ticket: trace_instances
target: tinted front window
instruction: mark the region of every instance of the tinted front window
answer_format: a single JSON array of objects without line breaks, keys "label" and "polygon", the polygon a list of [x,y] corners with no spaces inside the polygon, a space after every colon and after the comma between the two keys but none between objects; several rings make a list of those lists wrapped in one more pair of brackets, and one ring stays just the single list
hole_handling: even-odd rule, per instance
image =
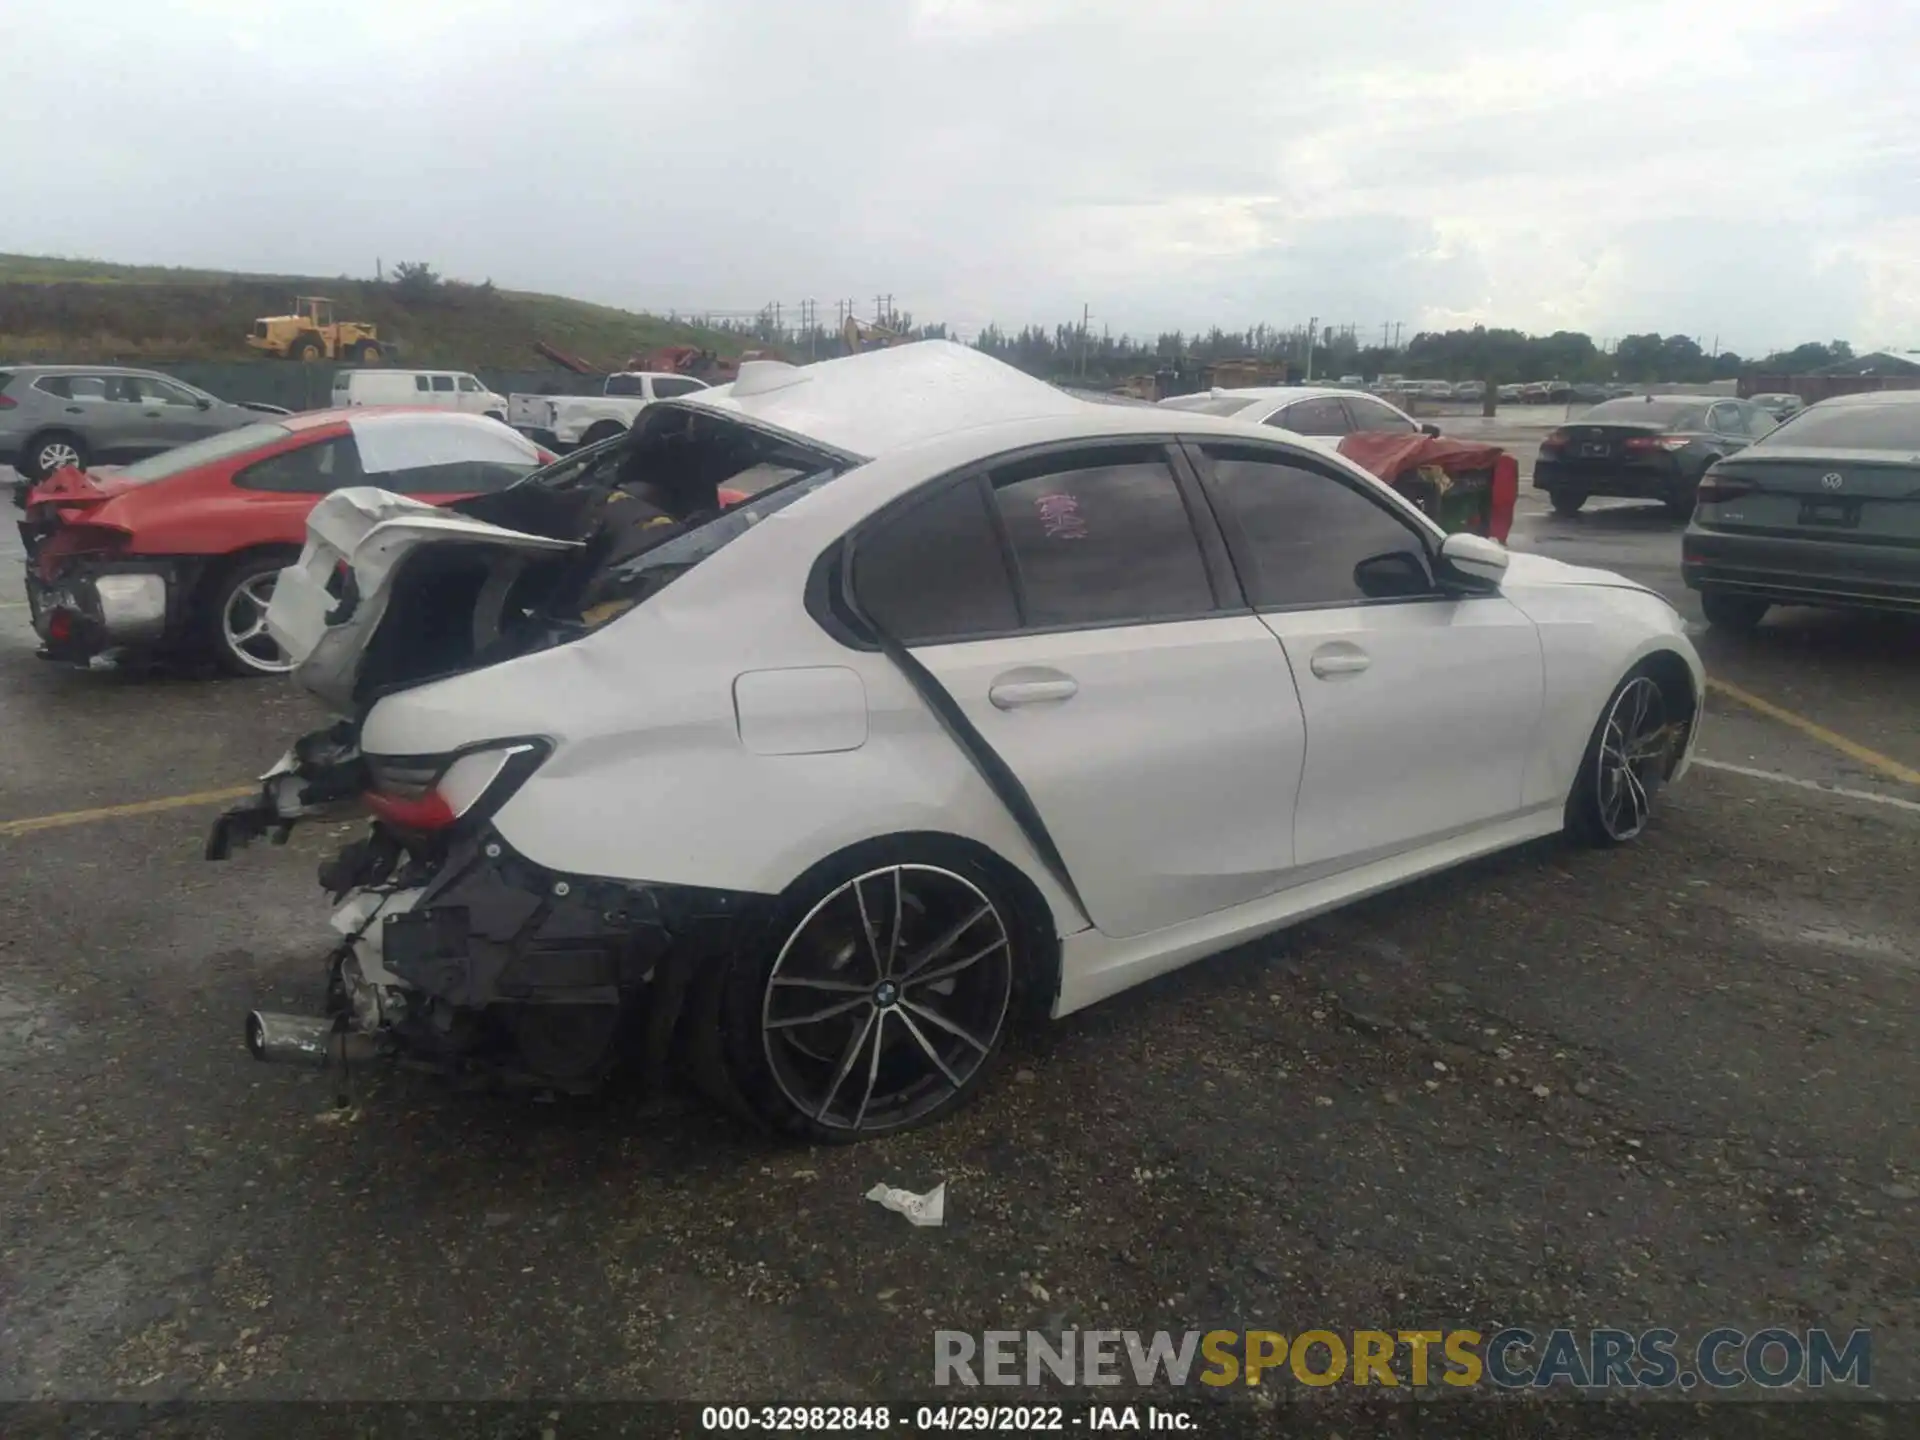
[{"label": "tinted front window", "polygon": [[1270,420],[1268,424],[1303,435],[1324,437],[1345,436],[1353,426],[1340,399],[1329,397],[1299,402],[1288,407]]},{"label": "tinted front window", "polygon": [[360,483],[362,476],[357,450],[350,434],[278,453],[238,472],[233,483],[244,489],[288,493],[327,493],[337,488]]},{"label": "tinted front window", "polygon": [[1756,448],[1771,445],[1825,448],[1883,450],[1913,454],[1920,453],[1920,395],[1914,403],[1833,405],[1823,404],[1805,409],[1756,442]]},{"label": "tinted front window", "polygon": [[1183,496],[1168,463],[1157,450],[1105,451],[1077,461],[1056,455],[1001,470],[992,477],[995,499],[1015,556],[1029,626],[1094,624],[1196,615],[1214,607],[1211,586]]},{"label": "tinted front window", "polygon": [[854,590],[863,611],[887,634],[907,644],[1010,631],[1019,627],[1019,616],[1001,545],[979,483],[970,481],[950,488],[888,519],[858,540],[853,569]]},{"label": "tinted front window", "polygon": [[470,376],[463,375],[458,378],[458,387],[461,393],[478,393],[481,388],[475,379]]},{"label": "tinted front window", "polygon": [[194,468],[262,448],[292,433],[286,426],[270,423],[260,423],[235,429],[173,449],[126,467],[115,474],[115,480],[141,484],[166,479]]},{"label": "tinted front window", "polygon": [[1705,408],[1696,403],[1637,398],[1622,398],[1607,401],[1597,405],[1580,417],[1581,423],[1642,423],[1679,431],[1705,429]]},{"label": "tinted front window", "polygon": [[1414,531],[1384,507],[1343,482],[1268,455],[1209,447],[1216,494],[1241,531],[1252,573],[1246,577],[1256,604],[1275,606],[1323,606],[1348,604],[1372,598],[1355,569],[1361,562],[1394,553],[1411,553],[1424,571],[1425,551]]}]

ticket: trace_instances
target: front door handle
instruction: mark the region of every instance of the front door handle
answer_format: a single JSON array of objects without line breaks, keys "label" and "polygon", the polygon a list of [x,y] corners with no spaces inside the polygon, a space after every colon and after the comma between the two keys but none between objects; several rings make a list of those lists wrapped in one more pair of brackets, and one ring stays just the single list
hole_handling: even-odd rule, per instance
[{"label": "front door handle", "polygon": [[1365,671],[1371,665],[1370,656],[1356,647],[1344,643],[1328,646],[1314,653],[1310,660],[1310,669],[1315,676],[1322,678]]},{"label": "front door handle", "polygon": [[1064,676],[1056,679],[1042,679],[998,682],[989,688],[988,698],[995,707],[1006,711],[1027,704],[1064,701],[1077,694],[1078,686],[1072,678]]}]

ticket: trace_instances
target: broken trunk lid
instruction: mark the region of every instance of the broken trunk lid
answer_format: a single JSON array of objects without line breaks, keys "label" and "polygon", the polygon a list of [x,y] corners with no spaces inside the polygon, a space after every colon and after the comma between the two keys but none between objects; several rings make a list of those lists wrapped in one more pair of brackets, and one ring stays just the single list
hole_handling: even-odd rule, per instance
[{"label": "broken trunk lid", "polygon": [[490,548],[506,554],[543,555],[579,549],[578,543],[515,531],[374,487],[354,487],[333,492],[318,504],[309,517],[307,543],[300,560],[280,573],[267,614],[268,631],[296,664],[296,679],[340,714],[352,713],[362,657],[386,613],[394,578],[407,557],[425,545],[451,543]]}]

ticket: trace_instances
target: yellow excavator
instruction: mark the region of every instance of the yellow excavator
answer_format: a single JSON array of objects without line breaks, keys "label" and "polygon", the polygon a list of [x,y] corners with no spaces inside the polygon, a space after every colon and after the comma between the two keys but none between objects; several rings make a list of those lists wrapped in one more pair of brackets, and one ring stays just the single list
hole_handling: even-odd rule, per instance
[{"label": "yellow excavator", "polygon": [[315,296],[295,297],[293,314],[256,319],[247,340],[249,347],[276,358],[287,358],[308,362],[326,360],[366,365],[380,363],[385,354],[376,326],[363,322],[335,321],[332,299]]},{"label": "yellow excavator", "polygon": [[885,348],[908,342],[912,337],[906,333],[876,324],[862,321],[850,314],[843,325],[841,338],[847,353],[854,354]]}]

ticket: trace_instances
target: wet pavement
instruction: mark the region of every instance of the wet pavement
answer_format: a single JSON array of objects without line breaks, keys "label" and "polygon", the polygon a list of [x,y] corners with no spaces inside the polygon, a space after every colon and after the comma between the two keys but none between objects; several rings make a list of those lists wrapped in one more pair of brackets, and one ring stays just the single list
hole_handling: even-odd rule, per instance
[{"label": "wet pavement", "polygon": [[[1495,1329],[1503,1324],[1872,1328],[1874,1391],[1920,1399],[1920,1155],[1913,1124],[1920,947],[1920,790],[1897,775],[1920,766],[1920,626],[1786,613],[1742,641],[1700,636],[1710,672],[1779,713],[1713,694],[1702,751],[1713,762],[1675,789],[1643,842],[1605,854],[1546,842],[1471,866],[1186,970],[1027,1037],[981,1101],[941,1128],[843,1151],[772,1144],[680,1098],[550,1103],[453,1093],[423,1076],[366,1074],[341,1112],[324,1077],[254,1065],[240,1045],[248,1007],[317,1008],[328,933],[312,866],[335,836],[312,833],[211,866],[199,857],[210,806],[8,825],[242,784],[311,721],[287,685],[72,672],[34,660],[10,528],[0,548],[0,1052],[0,1397],[874,1399],[926,1391],[935,1329]],[[1679,581],[1677,528],[1654,507],[1600,505],[1566,520],[1525,491],[1514,544],[1652,582],[1699,619]],[[877,1181],[921,1190],[946,1181],[948,1224],[919,1230],[861,1197]],[[1507,423],[1526,470],[1539,431]],[[1860,792],[1837,796],[1745,770]]]}]

